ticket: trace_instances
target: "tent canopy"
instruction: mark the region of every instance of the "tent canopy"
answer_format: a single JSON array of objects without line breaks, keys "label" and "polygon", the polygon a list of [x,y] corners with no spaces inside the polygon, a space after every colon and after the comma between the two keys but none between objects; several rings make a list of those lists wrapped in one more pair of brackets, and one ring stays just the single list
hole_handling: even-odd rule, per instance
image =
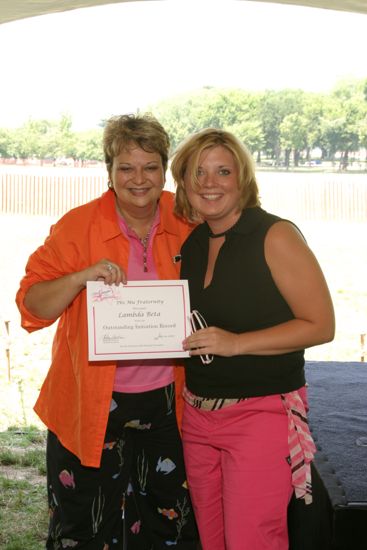
[{"label": "tent canopy", "polygon": [[[58,0],[56,3],[55,0],[0,0],[0,24],[30,17],[76,9],[100,5],[127,2],[132,0]],[[367,13],[367,0],[278,0],[276,3],[289,4],[312,7],[353,12]],[[256,0],[263,2],[268,2],[271,0]],[[150,1],[148,0],[138,0],[141,1]]]}]

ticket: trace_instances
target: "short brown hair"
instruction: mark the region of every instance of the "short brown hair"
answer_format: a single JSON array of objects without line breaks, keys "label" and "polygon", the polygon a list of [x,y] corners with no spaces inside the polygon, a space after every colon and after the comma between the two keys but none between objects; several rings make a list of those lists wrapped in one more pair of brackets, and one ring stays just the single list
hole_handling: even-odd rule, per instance
[{"label": "short brown hair", "polygon": [[187,219],[195,221],[198,217],[187,198],[184,181],[188,167],[189,162],[192,161],[190,179],[194,187],[199,185],[197,177],[197,171],[199,159],[202,152],[206,149],[218,146],[223,146],[231,152],[237,165],[239,176],[238,186],[241,191],[240,209],[260,205],[259,192],[255,174],[255,169],[252,157],[246,146],[235,136],[231,133],[224,130],[213,128],[206,128],[190,136],[180,144],[174,155],[171,165],[171,171],[176,187],[175,213]]},{"label": "short brown hair", "polygon": [[168,162],[170,143],[169,136],[163,127],[155,117],[149,113],[144,114],[129,114],[114,116],[107,120],[103,135],[103,144],[104,158],[109,175],[110,175],[114,158],[119,155],[122,149],[133,143],[142,149],[148,152],[155,152],[159,154],[161,158],[164,171],[166,173]]}]

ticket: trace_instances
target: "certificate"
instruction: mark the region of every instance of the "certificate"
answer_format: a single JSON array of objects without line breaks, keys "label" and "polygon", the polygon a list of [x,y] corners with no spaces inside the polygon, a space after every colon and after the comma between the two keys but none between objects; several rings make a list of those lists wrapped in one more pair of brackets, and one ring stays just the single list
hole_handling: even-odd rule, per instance
[{"label": "certificate", "polygon": [[105,285],[102,281],[92,282],[87,282],[87,304],[89,360],[94,361],[141,359],[179,358],[188,357],[189,353],[182,349],[182,341],[191,333],[190,322],[190,304],[187,280],[161,280],[157,281],[132,281],[124,285]]}]

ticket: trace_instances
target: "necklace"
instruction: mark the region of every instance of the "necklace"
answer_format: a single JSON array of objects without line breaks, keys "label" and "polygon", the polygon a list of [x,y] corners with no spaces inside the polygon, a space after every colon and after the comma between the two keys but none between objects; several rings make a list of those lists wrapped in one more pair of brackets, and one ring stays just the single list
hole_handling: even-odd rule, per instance
[{"label": "necklace", "polygon": [[151,227],[145,237],[141,238],[139,236],[139,240],[143,247],[143,270],[144,272],[148,272],[147,258],[147,252],[149,241],[150,235],[152,228],[153,227]]},{"label": "necklace", "polygon": [[151,225],[147,233],[144,237],[140,237],[137,232],[127,221],[120,207],[116,201],[116,206],[118,214],[125,223],[128,230],[132,231],[135,235],[141,244],[143,248],[143,270],[145,273],[148,272],[148,251],[149,241],[155,221],[156,217],[157,209],[154,215]]}]

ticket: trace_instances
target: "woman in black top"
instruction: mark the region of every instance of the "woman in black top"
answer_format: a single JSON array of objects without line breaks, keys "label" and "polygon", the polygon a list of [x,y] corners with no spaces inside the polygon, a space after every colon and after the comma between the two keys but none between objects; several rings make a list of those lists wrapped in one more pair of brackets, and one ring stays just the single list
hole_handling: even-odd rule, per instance
[{"label": "woman in black top", "polygon": [[298,498],[311,502],[310,464],[315,448],[308,429],[306,416],[307,402],[304,373],[304,348],[331,341],[334,335],[334,312],[328,288],[318,263],[299,231],[293,224],[261,209],[252,159],[244,145],[230,132],[209,128],[191,136],[177,150],[171,166],[176,186],[176,213],[191,220],[202,221],[183,245],[181,277],[189,280],[193,333],[184,342],[184,348],[191,353],[186,365],[185,408],[183,426],[183,437],[188,478],[204,550],[286,550],[288,546],[287,523],[287,505],[294,489]]}]

